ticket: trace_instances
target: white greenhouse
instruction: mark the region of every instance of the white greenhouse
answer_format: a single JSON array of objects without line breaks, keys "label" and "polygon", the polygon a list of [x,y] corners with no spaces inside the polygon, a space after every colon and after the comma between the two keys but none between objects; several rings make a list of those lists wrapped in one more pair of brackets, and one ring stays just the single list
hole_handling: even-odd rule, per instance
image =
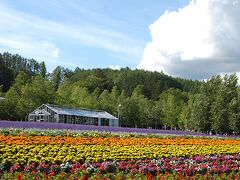
[{"label": "white greenhouse", "polygon": [[96,110],[80,109],[71,108],[59,106],[55,105],[43,104],[28,115],[28,121],[41,122],[54,122],[63,123],[80,124],[89,125],[104,126],[108,126],[115,127],[119,126],[119,122],[118,118],[117,118],[105,111]]}]

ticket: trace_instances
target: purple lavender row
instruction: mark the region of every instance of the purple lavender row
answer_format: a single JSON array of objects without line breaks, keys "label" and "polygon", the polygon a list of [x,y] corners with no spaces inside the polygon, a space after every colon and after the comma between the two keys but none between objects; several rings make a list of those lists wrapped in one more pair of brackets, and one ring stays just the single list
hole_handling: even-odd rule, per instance
[{"label": "purple lavender row", "polygon": [[[211,136],[208,134],[206,134],[198,132],[191,132],[172,130],[165,130],[153,129],[135,128],[117,127],[99,126],[89,125],[73,124],[59,123],[39,122],[30,122],[10,121],[0,121],[0,127],[5,128],[30,128],[49,129],[61,129],[80,130],[99,131],[106,131],[119,132],[138,133],[146,133],[157,134],[155,133],[174,135],[188,135],[207,136]],[[220,137],[238,137],[240,136],[235,136],[217,135]]]}]

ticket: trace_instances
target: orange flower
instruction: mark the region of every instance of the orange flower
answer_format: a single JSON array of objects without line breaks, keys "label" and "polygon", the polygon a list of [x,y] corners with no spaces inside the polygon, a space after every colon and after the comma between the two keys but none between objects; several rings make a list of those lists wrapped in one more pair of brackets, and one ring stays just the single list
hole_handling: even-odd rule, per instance
[{"label": "orange flower", "polygon": [[165,139],[136,138],[132,137],[130,138],[108,137],[104,138],[90,137],[86,138],[78,137],[64,137],[58,136],[58,137],[36,136],[2,136],[1,134],[0,139],[0,144],[11,145],[17,144],[20,145],[94,145],[115,146],[119,145],[121,146],[144,145],[240,145],[240,141],[238,140],[226,140],[210,139],[212,140],[206,139],[186,139],[182,138],[172,139]]}]

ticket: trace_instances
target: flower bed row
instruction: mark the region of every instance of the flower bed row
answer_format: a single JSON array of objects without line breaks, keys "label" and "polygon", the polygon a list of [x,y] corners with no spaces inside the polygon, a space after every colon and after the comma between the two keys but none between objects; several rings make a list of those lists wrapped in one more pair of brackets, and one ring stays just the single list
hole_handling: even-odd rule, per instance
[{"label": "flower bed row", "polygon": [[33,163],[37,164],[41,163],[45,161],[49,164],[59,164],[67,162],[73,163],[78,162],[87,162],[85,161],[94,162],[114,161],[128,160],[155,159],[164,158],[181,157],[200,156],[205,155],[228,154],[239,154],[240,150],[240,146],[230,146],[226,145],[214,146],[207,146],[185,145],[177,146],[179,145],[165,145],[159,146],[155,145],[147,146],[110,146],[88,145],[70,146],[66,145],[5,145],[0,145],[0,159],[5,170],[14,164],[25,165]]},{"label": "flower bed row", "polygon": [[[116,127],[103,126],[85,125],[78,124],[60,123],[40,122],[29,122],[11,121],[0,121],[0,127],[5,128],[29,128],[48,129],[60,129],[58,130],[66,129],[77,130],[96,131],[104,131],[133,133],[150,133],[155,134],[159,133],[164,134],[181,135],[185,134],[190,135],[195,135],[208,136],[210,135],[198,132],[189,132],[173,130],[168,130],[152,129],[136,128]],[[225,137],[223,136],[218,136],[221,137]]]},{"label": "flower bed row", "polygon": [[190,178],[201,179],[204,175],[207,179],[211,177],[215,179],[219,178],[220,179],[227,176],[233,179],[239,179],[240,155],[231,156],[227,156],[203,156],[187,158],[174,158],[170,159],[148,160],[147,159],[143,160],[133,161],[135,160],[115,162],[117,161],[109,161],[101,163],[91,163],[87,162],[82,164],[78,163],[73,164],[65,163],[58,165],[53,165],[49,166],[46,164],[39,164],[37,167],[34,163],[24,167],[24,168],[18,165],[12,166],[9,173],[4,176],[19,177],[34,177],[34,179],[38,178],[40,179],[44,177],[59,177],[66,178],[68,173],[68,177],[72,179],[100,179],[98,178],[106,179],[110,179],[114,177],[122,178],[135,179],[157,179],[183,179],[181,178],[190,179]]},{"label": "flower bed row", "polygon": [[59,136],[55,137],[37,136],[11,136],[0,135],[0,144],[13,145],[17,145],[15,144],[22,145],[77,145],[87,145],[118,146],[122,146],[145,145],[240,145],[240,141],[238,140],[228,140],[206,139],[185,139],[180,137],[175,139],[171,139],[165,138],[166,139],[146,138],[138,138],[132,137],[128,138],[114,137],[99,137],[101,138],[95,137],[65,137]]}]

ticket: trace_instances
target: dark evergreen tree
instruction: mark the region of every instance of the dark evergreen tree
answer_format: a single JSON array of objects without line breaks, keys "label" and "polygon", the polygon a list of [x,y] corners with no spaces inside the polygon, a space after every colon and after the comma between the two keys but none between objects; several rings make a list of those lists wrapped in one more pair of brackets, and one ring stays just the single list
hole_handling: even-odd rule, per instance
[{"label": "dark evergreen tree", "polygon": [[46,76],[47,72],[46,67],[44,61],[40,63],[40,74],[44,79]]},{"label": "dark evergreen tree", "polygon": [[5,106],[7,109],[5,112],[7,113],[7,117],[12,119],[13,120],[18,120],[22,118],[19,114],[18,110],[16,108],[17,105],[19,100],[22,96],[22,90],[23,86],[24,86],[29,82],[29,78],[28,78],[27,74],[21,71],[20,71],[16,78],[14,85],[12,86],[6,94],[4,102]]},{"label": "dark evergreen tree", "polygon": [[57,66],[53,71],[51,75],[51,81],[53,86],[56,91],[57,91],[63,79],[62,75],[62,71],[60,66]]},{"label": "dark evergreen tree", "polygon": [[2,86],[2,91],[5,92],[9,89],[12,84],[14,80],[14,75],[13,70],[7,67],[4,63],[4,61],[1,54],[0,55],[0,86]]}]

